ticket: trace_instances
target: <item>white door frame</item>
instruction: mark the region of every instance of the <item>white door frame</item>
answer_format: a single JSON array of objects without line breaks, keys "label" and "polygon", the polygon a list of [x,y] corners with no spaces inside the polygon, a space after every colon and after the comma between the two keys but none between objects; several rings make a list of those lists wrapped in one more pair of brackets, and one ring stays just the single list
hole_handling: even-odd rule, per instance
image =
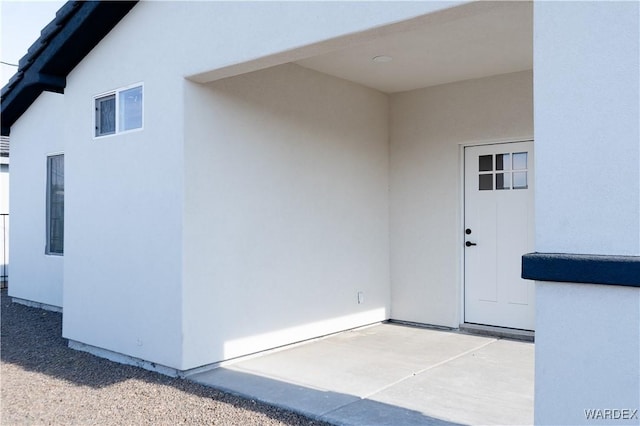
[{"label": "white door frame", "polygon": [[459,242],[457,250],[459,274],[460,279],[458,285],[459,294],[458,317],[460,326],[465,324],[465,256],[464,246],[465,236],[464,232],[465,220],[465,148],[470,147],[488,145],[496,145],[523,142],[534,142],[535,148],[534,136],[523,136],[525,137],[484,140],[462,142],[458,144],[459,156],[459,200],[458,229],[456,235],[457,241]]}]

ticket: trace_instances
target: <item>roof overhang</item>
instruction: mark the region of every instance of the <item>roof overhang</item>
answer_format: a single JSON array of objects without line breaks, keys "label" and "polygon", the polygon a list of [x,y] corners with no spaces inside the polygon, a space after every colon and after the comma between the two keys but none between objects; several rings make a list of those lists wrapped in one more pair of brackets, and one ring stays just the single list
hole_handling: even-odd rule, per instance
[{"label": "roof overhang", "polygon": [[[192,81],[204,84],[288,63],[292,63],[390,94],[450,83],[524,71],[533,70],[533,2],[528,0],[518,1],[483,1],[477,1],[442,3],[447,6],[425,14],[325,40],[256,58],[209,69],[186,77]],[[392,60],[382,64],[372,59],[378,56],[386,56]]]},{"label": "roof overhang", "polygon": [[1,91],[1,135],[8,136],[11,127],[30,106],[44,90],[63,94],[66,86],[66,77],[85,56],[95,47],[136,4],[136,1],[69,1],[57,12],[55,19],[43,29],[39,38],[29,49],[27,54],[20,60],[18,71]]}]

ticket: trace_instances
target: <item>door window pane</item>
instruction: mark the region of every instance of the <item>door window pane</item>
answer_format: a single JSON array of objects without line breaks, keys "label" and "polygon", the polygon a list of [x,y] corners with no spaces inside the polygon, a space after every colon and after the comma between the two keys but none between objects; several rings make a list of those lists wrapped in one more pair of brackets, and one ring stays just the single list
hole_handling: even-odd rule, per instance
[{"label": "door window pane", "polygon": [[496,189],[499,190],[510,189],[511,185],[510,173],[497,173],[496,176]]},{"label": "door window pane", "polygon": [[493,169],[493,156],[491,155],[481,155],[483,156],[479,156],[479,171],[492,171]]},{"label": "door window pane", "polygon": [[496,157],[496,170],[510,170],[510,154],[497,154]]},{"label": "door window pane", "polygon": [[493,174],[482,174],[480,175],[479,176],[479,190],[493,190]]},{"label": "door window pane", "polygon": [[528,188],[527,179],[527,174],[526,170],[521,172],[513,172],[513,188],[516,189],[526,189]]},{"label": "door window pane", "polygon": [[526,170],[527,168],[527,154],[526,152],[522,152],[520,153],[513,153],[513,170]]}]

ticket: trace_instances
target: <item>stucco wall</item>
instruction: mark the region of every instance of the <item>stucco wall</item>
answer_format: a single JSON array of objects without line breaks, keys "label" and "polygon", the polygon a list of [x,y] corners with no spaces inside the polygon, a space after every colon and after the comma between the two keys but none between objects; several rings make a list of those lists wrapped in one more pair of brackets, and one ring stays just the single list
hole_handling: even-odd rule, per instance
[{"label": "stucco wall", "polygon": [[[0,216],[0,281],[5,281],[8,274],[9,252],[8,240],[9,236],[9,216]],[[0,157],[0,214],[9,214],[9,159],[5,157]]]},{"label": "stucco wall", "polygon": [[[140,2],[68,76],[64,107],[66,171],[66,242],[63,335],[69,339],[181,369],[389,317],[388,202],[388,137],[393,138],[391,168],[395,176],[395,207],[391,232],[399,235],[392,244],[396,304],[391,314],[399,319],[456,326],[459,302],[455,214],[460,187],[450,188],[459,179],[458,143],[484,139],[532,137],[525,104],[530,101],[530,74],[524,73],[395,95],[392,100],[393,131],[388,131],[388,98],[380,93],[290,65],[223,81],[204,89],[184,79],[190,76],[205,81],[221,76],[215,71],[243,63],[259,68],[338,48],[356,40],[358,32],[458,4],[433,2],[300,4],[289,2],[246,3],[209,2]],[[138,132],[93,140],[94,95],[138,82],[144,82],[144,129]],[[195,197],[196,192],[211,193],[215,187],[221,192],[217,199]],[[415,237],[424,236],[443,242],[441,247]],[[364,304],[357,304],[357,291],[364,291]],[[417,226],[410,230],[407,222],[416,219]],[[448,190],[439,185],[444,175]],[[210,340],[201,338],[216,329]]]},{"label": "stucco wall", "polygon": [[46,236],[46,209],[47,155],[64,152],[63,123],[64,99],[62,95],[45,92],[40,96],[17,122],[11,128],[11,182],[10,203],[11,229],[14,236],[10,241],[11,263],[9,295],[15,297],[58,307],[63,307],[63,256],[45,254]]},{"label": "stucco wall", "polygon": [[[65,93],[66,197],[66,232],[63,337],[174,368],[180,368],[182,349],[181,323],[182,217],[183,167],[182,77],[178,75],[177,64],[169,62],[160,67],[156,55],[170,45],[168,34],[158,32],[156,39],[149,39],[155,21],[154,6],[141,3],[68,75]],[[144,128],[138,131],[94,139],[94,96],[107,91],[143,82]],[[139,15],[146,8],[152,12],[149,16]]]},{"label": "stucco wall", "polygon": [[[636,2],[536,2],[534,27],[536,143],[536,201],[537,251],[551,253],[605,254],[640,256],[640,18],[640,4]],[[536,287],[536,371],[535,424],[638,424],[638,417],[622,419],[622,413],[609,411],[608,418],[603,410],[639,410],[640,395],[640,288],[578,284],[537,282]],[[601,410],[599,420],[587,420],[585,410]]]},{"label": "stucco wall", "polygon": [[466,143],[529,140],[533,138],[533,117],[532,72],[527,71],[444,85],[391,95],[390,108],[390,244],[392,302],[391,317],[395,319],[453,327],[457,327],[461,320],[461,277],[462,235],[461,214],[462,210],[461,145]]},{"label": "stucco wall", "polygon": [[640,289],[630,287],[560,283],[536,283],[536,352],[535,423],[545,425],[606,424],[638,424],[638,417],[623,419],[620,411],[618,420],[601,418],[599,422],[586,417],[589,410],[639,410],[640,395]]},{"label": "stucco wall", "polygon": [[[241,355],[388,318],[389,283],[388,254],[388,160],[387,95],[294,65],[285,65],[201,86],[187,82],[186,98],[184,258],[184,327],[186,368]],[[363,292],[364,303],[358,304],[357,292]]]},{"label": "stucco wall", "polygon": [[537,195],[537,251],[544,252],[598,254],[640,255],[640,67],[639,2],[593,2],[589,4],[560,3],[536,5],[535,59],[536,67],[536,119],[540,124],[536,129],[536,136],[542,142],[536,154],[538,164]]},{"label": "stucco wall", "polygon": [[[210,324],[194,324],[196,320],[183,316],[183,310],[198,302],[197,294],[186,288],[183,296],[183,261],[200,254],[182,250],[183,232],[183,198],[188,187],[183,180],[184,91],[185,77],[260,58],[278,52],[290,52],[306,45],[452,6],[458,3],[373,3],[366,5],[352,3],[300,4],[293,2],[246,3],[242,2],[140,2],[68,76],[65,98],[66,195],[66,248],[63,335],[70,339],[179,369],[200,362],[200,354],[211,347],[210,341],[195,342],[201,327],[208,329]],[[144,82],[144,131],[93,140],[93,97],[97,94],[139,82]],[[351,304],[354,298],[353,289],[366,274],[374,275],[388,264],[386,260],[370,270],[363,264],[355,266],[354,276],[345,273],[340,282],[349,282],[339,303]],[[319,51],[315,48],[282,55],[275,62],[284,63]],[[320,295],[312,293],[300,295],[301,300],[324,300],[331,292],[318,288],[318,281],[312,285]],[[368,306],[381,306],[377,292],[364,290]],[[247,337],[247,322],[233,329],[232,337]],[[183,333],[188,334],[189,360],[183,362]],[[228,354],[246,352],[245,343],[238,343]],[[208,316],[228,324],[232,317]],[[375,258],[376,244],[363,255]],[[315,268],[321,271],[327,266],[316,260]],[[351,311],[341,308],[331,311],[331,315]],[[325,48],[336,49],[341,43],[331,42]],[[255,69],[268,66],[261,62],[251,65]],[[304,310],[320,309],[315,302]],[[291,336],[310,336],[306,331]],[[318,331],[336,329],[332,327],[320,327]],[[363,210],[348,209],[347,215]],[[229,334],[217,342],[231,340]],[[329,220],[321,229],[328,232]],[[195,123],[206,129],[209,123]],[[255,302],[259,295],[247,295]],[[302,285],[294,291],[304,293]],[[364,243],[371,237],[362,235]],[[259,342],[252,350],[264,346]]]}]

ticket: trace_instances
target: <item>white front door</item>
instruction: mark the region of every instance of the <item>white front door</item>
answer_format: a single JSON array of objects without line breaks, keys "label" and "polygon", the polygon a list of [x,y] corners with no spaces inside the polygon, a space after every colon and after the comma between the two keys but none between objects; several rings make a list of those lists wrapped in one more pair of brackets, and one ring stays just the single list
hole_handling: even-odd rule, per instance
[{"label": "white front door", "polygon": [[465,147],[465,188],[464,273],[465,279],[464,322],[528,330],[534,330],[534,283],[521,278],[521,255],[534,251],[534,198],[533,141]]}]

